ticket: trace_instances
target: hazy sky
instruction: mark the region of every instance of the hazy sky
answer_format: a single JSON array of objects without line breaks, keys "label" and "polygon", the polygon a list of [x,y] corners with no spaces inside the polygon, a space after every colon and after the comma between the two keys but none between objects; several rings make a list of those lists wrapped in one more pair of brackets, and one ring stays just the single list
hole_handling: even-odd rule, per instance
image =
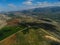
[{"label": "hazy sky", "polygon": [[0,11],[10,11],[21,10],[34,8],[38,7],[42,7],[55,6],[60,6],[60,0],[0,0]]}]

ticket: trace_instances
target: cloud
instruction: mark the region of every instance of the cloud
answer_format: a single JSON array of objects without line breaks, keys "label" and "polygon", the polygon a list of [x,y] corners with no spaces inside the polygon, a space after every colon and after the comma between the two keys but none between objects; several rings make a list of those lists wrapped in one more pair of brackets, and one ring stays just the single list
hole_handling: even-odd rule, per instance
[{"label": "cloud", "polygon": [[25,5],[27,5],[27,7],[30,6],[35,8],[36,7],[44,7],[55,6],[60,6],[60,2],[47,2],[49,1],[37,2],[39,1],[34,2],[34,0],[26,0],[26,1],[22,3]]},{"label": "cloud", "polygon": [[32,5],[33,3],[31,2],[35,0],[26,0],[26,1],[22,3],[25,5]]},{"label": "cloud", "polygon": [[32,2],[31,1],[27,1],[22,3],[25,5],[32,5]]},{"label": "cloud", "polygon": [[[40,0],[40,2],[37,0],[38,1],[34,0],[26,0],[22,2],[22,5],[21,3],[17,5],[15,5],[15,3],[11,3],[7,4],[9,6],[7,8],[3,7],[1,10],[0,8],[0,12],[2,10],[21,10],[30,9],[34,8],[43,7],[56,6],[60,6],[60,1],[56,2],[51,3],[53,2],[43,1],[41,2]],[[16,3],[16,4],[17,4],[18,3]],[[1,8],[1,5],[0,7]]]},{"label": "cloud", "polygon": [[28,1],[35,1],[33,0],[25,0]]},{"label": "cloud", "polygon": [[57,2],[53,4],[56,6],[60,6],[60,2]]},{"label": "cloud", "polygon": [[42,7],[47,7],[56,6],[60,6],[60,2],[49,2],[45,1],[41,2],[34,2],[34,0],[28,0],[22,3],[25,5],[20,9],[29,9]]},{"label": "cloud", "polygon": [[9,4],[7,5],[11,8],[18,8],[13,4]]},{"label": "cloud", "polygon": [[37,2],[37,4],[36,5],[40,7],[43,7],[52,6],[52,3],[46,2]]},{"label": "cloud", "polygon": [[60,2],[52,2],[54,3],[48,2],[38,2],[37,5],[41,7],[53,6],[60,6]]}]

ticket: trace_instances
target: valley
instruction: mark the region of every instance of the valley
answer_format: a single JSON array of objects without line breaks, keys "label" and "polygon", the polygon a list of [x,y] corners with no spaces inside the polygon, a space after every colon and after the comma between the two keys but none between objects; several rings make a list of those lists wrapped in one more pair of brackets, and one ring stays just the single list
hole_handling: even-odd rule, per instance
[{"label": "valley", "polygon": [[[0,15],[0,45],[60,45],[60,17],[59,19],[60,15],[59,11],[60,13],[59,9],[60,9],[59,7],[55,7],[47,8],[49,7],[45,8],[37,8],[28,10],[18,11],[14,11],[8,12],[1,14]],[[48,13],[47,11],[48,9]]]},{"label": "valley", "polygon": [[[22,19],[23,18],[19,19],[21,18],[17,19],[15,17],[15,19],[8,21],[6,26],[1,29],[0,34],[1,38],[0,36],[0,45],[43,45],[41,44],[48,45],[53,45],[50,43],[54,42],[53,43],[55,42],[59,45],[60,45],[59,42],[60,44],[60,37],[59,39],[60,35],[60,32],[59,34],[60,30],[60,29],[56,29],[59,28],[57,24],[59,23],[52,20],[46,21],[48,19],[42,20],[43,19],[39,20],[38,19],[31,17],[26,17],[28,18],[25,17]],[[13,38],[14,36],[14,40]],[[51,21],[51,22],[50,23],[50,21]],[[49,38],[49,36],[50,36],[50,37]],[[53,38],[54,38],[54,39],[53,40]],[[12,44],[12,42],[13,42],[13,43]],[[48,42],[48,43],[47,44],[47,42]]]}]

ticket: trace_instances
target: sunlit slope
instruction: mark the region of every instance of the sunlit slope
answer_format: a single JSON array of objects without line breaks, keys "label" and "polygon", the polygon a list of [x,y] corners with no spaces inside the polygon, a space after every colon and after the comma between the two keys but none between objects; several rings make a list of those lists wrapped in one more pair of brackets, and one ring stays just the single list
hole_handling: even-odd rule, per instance
[{"label": "sunlit slope", "polygon": [[[53,35],[52,35],[48,32],[43,29],[36,29],[38,30],[33,29],[29,29],[29,30],[30,31],[25,34],[22,32],[17,33],[11,37],[9,38],[8,38],[1,43],[0,44],[3,45],[52,45],[53,42],[54,44],[54,42],[58,44],[60,43],[60,40]],[[50,38],[53,37],[55,39]],[[51,37],[46,37],[49,36]]]},{"label": "sunlit slope", "polygon": [[[46,21],[46,18],[45,21],[41,19],[42,20],[40,20],[36,22],[31,21],[33,22],[28,21],[30,22],[19,23],[22,25],[26,26],[27,24],[27,29],[25,30],[19,31],[15,34],[11,36],[0,42],[0,45],[60,45],[60,30],[57,22],[53,21],[52,22]],[[28,28],[29,27],[31,28]]]}]

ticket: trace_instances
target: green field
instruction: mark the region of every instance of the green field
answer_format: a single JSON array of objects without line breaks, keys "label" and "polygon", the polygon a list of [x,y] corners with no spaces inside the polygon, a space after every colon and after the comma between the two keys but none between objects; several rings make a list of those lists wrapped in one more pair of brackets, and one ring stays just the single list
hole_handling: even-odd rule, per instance
[{"label": "green field", "polygon": [[26,27],[20,26],[7,26],[3,27],[0,31],[0,41],[9,36],[17,32],[18,31],[19,31],[25,28]]}]

